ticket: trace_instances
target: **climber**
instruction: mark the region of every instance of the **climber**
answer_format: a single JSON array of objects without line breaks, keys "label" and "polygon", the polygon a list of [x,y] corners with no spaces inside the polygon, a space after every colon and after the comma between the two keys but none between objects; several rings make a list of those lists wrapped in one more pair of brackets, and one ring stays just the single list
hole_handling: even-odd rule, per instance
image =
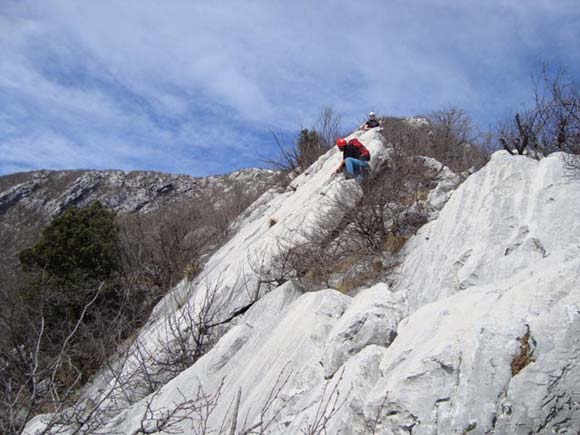
[{"label": "climber", "polygon": [[363,183],[365,176],[365,172],[370,169],[369,163],[370,158],[370,154],[366,147],[356,138],[350,139],[347,143],[347,140],[343,138],[339,138],[336,142],[337,147],[343,152],[343,159],[340,165],[331,175],[334,176],[341,172],[343,168],[346,168],[345,178],[350,178],[354,177],[359,184]]},{"label": "climber", "polygon": [[370,112],[369,117],[369,118],[361,127],[361,129],[365,131],[376,127],[379,127],[379,123],[374,112]]}]

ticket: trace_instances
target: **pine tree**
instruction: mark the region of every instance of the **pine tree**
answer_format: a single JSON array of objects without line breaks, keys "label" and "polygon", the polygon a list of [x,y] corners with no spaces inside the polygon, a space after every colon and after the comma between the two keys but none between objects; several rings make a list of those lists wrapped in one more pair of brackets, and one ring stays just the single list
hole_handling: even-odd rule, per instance
[{"label": "pine tree", "polygon": [[324,153],[324,149],[318,132],[314,129],[309,130],[307,129],[302,129],[297,140],[298,162],[299,166],[304,170],[318,159],[318,157]]}]

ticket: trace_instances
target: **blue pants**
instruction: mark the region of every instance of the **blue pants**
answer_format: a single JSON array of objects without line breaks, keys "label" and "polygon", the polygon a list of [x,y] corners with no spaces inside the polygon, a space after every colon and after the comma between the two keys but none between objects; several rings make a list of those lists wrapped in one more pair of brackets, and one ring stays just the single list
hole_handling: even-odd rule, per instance
[{"label": "blue pants", "polygon": [[349,157],[344,160],[347,174],[349,174],[354,177],[359,184],[362,184],[364,177],[364,171],[369,169],[370,167],[368,162],[350,157]]}]

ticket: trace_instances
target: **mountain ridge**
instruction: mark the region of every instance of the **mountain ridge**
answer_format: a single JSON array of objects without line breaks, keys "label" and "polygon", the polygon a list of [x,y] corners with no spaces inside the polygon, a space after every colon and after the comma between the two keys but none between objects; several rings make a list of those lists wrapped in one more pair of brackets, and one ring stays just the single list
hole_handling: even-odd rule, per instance
[{"label": "mountain ridge", "polygon": [[[494,154],[488,164],[462,182],[449,172],[420,202],[430,210],[429,222],[418,230],[397,255],[396,269],[384,269],[384,279],[374,284],[361,284],[348,295],[331,288],[309,291],[296,279],[263,280],[263,273],[274,269],[276,259],[318,232],[331,233],[349,209],[356,207],[364,192],[355,181],[332,175],[342,156],[332,148],[284,190],[267,190],[238,222],[234,236],[210,257],[196,279],[181,281],[157,307],[152,318],[121,357],[112,373],[100,373],[86,389],[71,412],[85,415],[100,405],[107,419],[104,431],[130,434],[169,430],[177,433],[264,434],[402,434],[465,433],[486,434],[575,433],[580,425],[580,349],[577,333],[580,329],[580,225],[576,223],[580,210],[580,190],[575,182],[567,180],[561,154],[556,153],[539,161],[501,151]],[[187,342],[201,330],[208,335],[207,324],[197,322],[207,316],[222,327],[212,348],[174,376],[163,377],[159,369],[171,363],[176,344]],[[355,133],[371,152],[373,169],[393,163],[394,149],[377,132]],[[51,415],[39,416],[28,425],[28,435],[50,423]],[[242,307],[246,310],[227,325],[218,323]],[[159,383],[154,390],[143,387],[154,374]],[[220,307],[219,313],[208,311],[208,306]]]}]

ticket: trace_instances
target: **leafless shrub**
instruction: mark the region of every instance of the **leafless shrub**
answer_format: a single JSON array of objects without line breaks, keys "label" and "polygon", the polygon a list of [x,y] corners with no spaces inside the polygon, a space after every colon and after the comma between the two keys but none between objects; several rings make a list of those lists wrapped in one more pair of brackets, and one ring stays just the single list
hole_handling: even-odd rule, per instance
[{"label": "leafless shrub", "polygon": [[557,149],[565,152],[564,157],[564,161],[569,174],[573,178],[580,179],[580,92],[578,83],[566,80],[563,74],[559,74],[551,80],[545,72],[545,80],[549,85],[550,90],[553,101],[552,116],[556,121],[551,123],[552,127],[551,136],[555,138],[555,142]]},{"label": "leafless shrub", "polygon": [[218,405],[223,385],[223,380],[214,393],[209,394],[205,391],[202,385],[199,384],[196,392],[190,400],[178,389],[181,399],[179,402],[174,403],[172,408],[153,408],[152,404],[158,394],[157,393],[147,400],[143,414],[140,421],[140,427],[132,435],[145,435],[161,433],[170,434],[174,434],[183,433],[183,426],[185,422],[189,422],[192,435],[209,435],[210,431],[208,425],[208,421],[213,412]]},{"label": "leafless shrub", "polygon": [[485,164],[489,158],[489,152],[486,142],[469,117],[463,110],[452,107],[451,108],[434,112],[417,123],[409,122],[406,118],[384,117],[381,121],[383,135],[387,143],[390,143],[401,152],[410,156],[424,156],[431,157],[444,164],[457,173],[473,168],[479,168]]},{"label": "leafless shrub", "polygon": [[397,117],[387,116],[381,118],[381,132],[386,142],[392,146],[400,149],[411,155],[420,155],[421,153],[430,152],[432,147],[432,134],[431,125],[427,124],[412,125],[407,122],[405,118]]},{"label": "leafless shrub", "polygon": [[[219,335],[213,330],[231,319],[222,319],[221,305],[227,304],[227,292],[224,298],[220,283],[215,283],[215,287],[207,288],[196,308],[190,300],[173,316],[167,316],[160,330],[166,331],[157,337],[157,341],[145,343],[139,341],[123,346],[116,342],[118,350],[116,357],[106,363],[101,373],[108,381],[105,388],[99,390],[96,401],[91,398],[79,399],[76,393],[80,384],[82,373],[78,370],[76,379],[63,387],[59,378],[63,364],[70,364],[70,344],[82,330],[83,318],[98,295],[86,306],[81,318],[63,345],[62,350],[50,364],[39,360],[43,356],[39,349],[46,334],[43,321],[39,326],[34,351],[31,355],[28,367],[23,369],[23,374],[29,379],[19,384],[19,390],[12,395],[4,394],[3,398],[10,399],[5,420],[0,419],[4,434],[19,434],[29,417],[40,410],[52,412],[52,416],[45,424],[44,435],[55,435],[62,432],[80,434],[104,434],[104,427],[118,411],[110,405],[116,402],[107,399],[125,397],[129,404],[139,400],[149,394],[154,394],[147,400],[140,428],[136,433],[172,433],[173,429],[187,420],[192,422],[193,433],[206,434],[207,420],[217,405],[221,387],[209,395],[201,385],[191,400],[185,397],[169,409],[153,408],[153,402],[160,387],[187,368],[212,347]],[[3,387],[10,392],[12,376]],[[104,323],[98,327],[108,327]]]},{"label": "leafless shrub", "polygon": [[438,171],[428,166],[423,158],[410,155],[402,147],[395,147],[390,160],[374,170],[372,175],[363,186],[364,194],[354,207],[342,202],[336,203],[342,210],[343,217],[341,238],[346,241],[342,244],[344,250],[372,257],[385,251],[387,241],[394,237],[408,237],[427,221],[427,211],[423,203],[429,191],[435,187]]},{"label": "leafless shrub", "polygon": [[258,282],[256,287],[249,296],[251,300],[257,300],[265,287],[267,291],[283,284],[289,280],[297,277],[296,266],[295,251],[291,248],[291,244],[282,239],[278,239],[276,250],[278,253],[272,256],[270,251],[264,251],[254,252],[249,260],[250,268],[258,277]]},{"label": "leafless shrub", "polygon": [[329,391],[327,391],[329,383],[326,383],[323,390],[321,399],[319,402],[312,422],[306,423],[305,427],[300,432],[305,435],[327,435],[329,422],[342,408],[346,404],[352,390],[352,387],[344,398],[341,398],[340,392],[340,388],[343,381],[344,370],[343,368],[337,380]]},{"label": "leafless shrub", "polygon": [[260,192],[247,190],[247,186],[239,182],[234,182],[227,186],[210,189],[207,194],[202,196],[198,205],[202,211],[202,218],[206,228],[211,228],[215,230],[214,237],[217,243],[216,248],[220,246],[230,238],[236,229],[232,224],[239,215],[253,202],[258,198]]},{"label": "leafless shrub", "polygon": [[299,172],[299,153],[297,147],[288,143],[291,142],[280,135],[271,130],[272,137],[278,149],[279,153],[278,157],[274,159],[263,159],[263,162],[267,164],[280,172],[281,176],[279,182],[283,187],[290,182],[293,177],[292,174],[297,175]]},{"label": "leafless shrub", "polygon": [[292,371],[287,371],[287,365],[280,372],[265,401],[261,408],[257,421],[251,424],[247,421],[251,408],[248,411],[240,430],[237,432],[237,415],[240,401],[243,394],[242,390],[240,389],[234,405],[233,416],[231,421],[229,434],[248,435],[264,435],[268,433],[268,429],[274,424],[291,401],[295,399],[299,393],[295,393],[287,397],[283,397],[282,393],[288,384],[293,373]]},{"label": "leafless shrub", "polygon": [[[153,290],[157,290],[158,296],[162,294],[182,279],[185,268],[189,266],[194,270],[199,270],[202,256],[211,251],[210,246],[216,241],[218,231],[224,231],[221,227],[217,229],[208,223],[210,217],[203,216],[207,212],[199,202],[177,204],[158,213],[150,215],[134,214],[120,218],[122,249],[126,279]],[[215,219],[213,224],[217,226],[221,225],[220,219]]]},{"label": "leafless shrub", "polygon": [[295,280],[305,289],[312,290],[330,285],[329,280],[336,267],[336,263],[344,254],[342,246],[334,240],[340,232],[326,231],[325,228],[333,228],[337,225],[336,221],[330,222],[334,217],[340,220],[339,214],[340,210],[335,213],[330,213],[323,217],[323,221],[328,223],[321,223],[320,228],[314,230],[308,229],[303,229],[296,239],[279,237],[273,252],[256,252],[250,262],[251,269],[258,277],[258,287],[256,291],[256,295],[264,291],[268,291],[290,280]]},{"label": "leafless shrub", "polygon": [[129,350],[132,354],[131,366],[122,366],[115,369],[119,372],[117,376],[131,379],[129,391],[133,392],[132,396],[127,398],[131,402],[135,402],[148,394],[152,394],[169,381],[194,364],[202,356],[212,348],[221,334],[216,330],[230,320],[223,311],[223,307],[227,305],[232,292],[225,292],[220,280],[211,285],[201,286],[195,290],[202,296],[198,298],[191,294],[176,313],[168,315],[162,320],[162,324],[156,330],[160,332],[154,337],[150,337],[146,343],[138,339],[130,346]]},{"label": "leafless shrub", "polygon": [[[83,308],[78,318],[61,342],[51,343],[53,332],[46,329],[43,305],[39,307],[39,317],[29,315],[26,311],[19,310],[18,315],[26,317],[11,325],[13,318],[2,316],[3,330],[9,334],[9,342],[12,346],[3,347],[0,352],[0,430],[6,434],[20,434],[30,417],[41,409],[59,410],[72,400],[77,389],[83,382],[83,373],[75,364],[71,355],[78,337],[83,329],[85,317],[90,314],[92,306],[99,297],[103,288],[102,283],[95,291],[93,296]],[[29,328],[25,332],[18,328],[24,324]],[[50,352],[45,351],[47,346],[52,347]]]},{"label": "leafless shrub", "polygon": [[385,408],[388,398],[388,393],[385,394],[381,403],[377,408],[377,412],[371,419],[367,421],[367,427],[369,434],[374,435],[376,434],[379,427],[379,425],[383,411]]},{"label": "leafless shrub", "polygon": [[[280,170],[285,174],[298,173],[303,172],[323,154],[333,147],[335,141],[341,134],[341,123],[340,116],[330,107],[325,107],[322,111],[315,125],[310,128],[302,128],[294,144],[290,145],[286,144],[280,136],[273,132],[272,134],[280,154],[277,160],[267,159],[265,162]],[[291,179],[286,177],[287,183]]]},{"label": "leafless shrub", "polygon": [[259,285],[266,286],[266,291],[289,280],[295,280],[305,291],[331,287],[347,292],[357,287],[374,282],[384,277],[396,264],[396,256],[405,241],[415,234],[418,228],[427,222],[428,210],[425,205],[428,192],[435,187],[441,169],[436,169],[423,158],[414,155],[406,149],[399,145],[394,148],[390,160],[374,170],[372,176],[364,183],[362,196],[354,189],[343,189],[341,197],[332,200],[332,206],[321,216],[316,228],[306,228],[288,239],[278,238],[275,253],[256,253],[251,269],[259,276]]},{"label": "leafless shrub", "polygon": [[432,126],[432,132],[431,139],[432,143],[433,153],[425,155],[434,158],[447,166],[456,173],[460,173],[473,167],[477,169],[483,166],[489,158],[486,148],[482,146],[480,135],[470,118],[463,110],[453,107],[446,110],[435,112],[429,116]]},{"label": "leafless shrub", "polygon": [[322,142],[323,148],[327,150],[333,147],[337,138],[342,137],[341,117],[329,106],[324,108],[319,116],[318,120],[314,127],[315,130],[319,132],[319,136]]},{"label": "leafless shrub", "polygon": [[[580,95],[578,91],[578,85],[572,81],[567,80],[562,72],[551,73],[544,67],[542,80],[534,85],[534,104],[516,113],[513,119],[502,122],[499,127],[500,133],[500,143],[504,149],[513,154],[525,154],[537,158],[543,157],[557,151],[563,151],[572,156],[580,154]],[[567,162],[573,173],[578,162],[576,157],[568,157]]]}]

